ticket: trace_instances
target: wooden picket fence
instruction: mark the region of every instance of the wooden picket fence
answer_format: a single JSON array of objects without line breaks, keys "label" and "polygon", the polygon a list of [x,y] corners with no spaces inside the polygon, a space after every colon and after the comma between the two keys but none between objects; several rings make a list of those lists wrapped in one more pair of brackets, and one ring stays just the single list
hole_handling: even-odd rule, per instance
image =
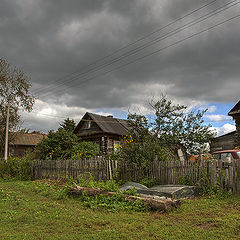
[{"label": "wooden picket fence", "polygon": [[93,176],[97,180],[104,180],[112,179],[113,170],[117,170],[117,162],[108,160],[101,156],[92,159],[70,160],[47,160],[37,161],[33,164],[32,171],[32,179],[43,179],[47,178],[52,179],[62,179],[67,180],[72,178],[76,179],[86,174],[86,177]]},{"label": "wooden picket fence", "polygon": [[32,175],[33,179],[41,179],[45,178],[56,179],[64,179],[66,180],[71,178],[76,179],[83,176],[90,175],[97,180],[104,180],[112,179],[114,175],[118,172],[118,178],[122,180],[140,182],[144,177],[148,177],[156,182],[160,184],[178,184],[189,183],[194,185],[203,183],[213,186],[219,185],[222,190],[232,191],[233,193],[240,194],[240,161],[234,159],[232,163],[223,165],[222,161],[217,162],[216,160],[202,161],[193,163],[189,162],[171,161],[161,161],[155,160],[151,162],[149,168],[140,167],[136,164],[129,164],[124,161],[116,162],[103,157],[95,157],[97,158],[86,160],[59,160],[37,161],[34,164],[32,170]]}]

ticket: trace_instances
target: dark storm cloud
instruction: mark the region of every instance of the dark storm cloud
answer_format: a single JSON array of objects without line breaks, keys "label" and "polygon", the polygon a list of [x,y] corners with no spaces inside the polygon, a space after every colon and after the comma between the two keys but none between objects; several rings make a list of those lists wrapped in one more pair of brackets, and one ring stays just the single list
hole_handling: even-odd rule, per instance
[{"label": "dark storm cloud", "polygon": [[[64,78],[65,82],[59,86],[60,82],[49,84],[53,81],[61,78],[72,72],[83,69],[84,73],[88,68],[83,67],[132,41],[176,19],[206,3],[208,1],[190,0],[163,0],[159,1],[153,0],[146,1],[142,0],[104,0],[70,1],[58,0],[54,1],[34,0],[0,0],[0,55],[15,65],[22,67],[31,77],[34,89],[43,88],[39,95],[40,99],[47,102],[66,104],[70,107],[75,106],[88,109],[107,108],[126,108],[132,104],[140,104],[147,100],[146,98],[164,91],[176,99],[184,99],[190,101],[235,101],[239,93],[239,68],[240,52],[239,44],[240,40],[239,19],[228,23],[223,26],[145,59],[120,70],[114,71],[107,75],[102,75],[107,71],[133,60],[135,56],[123,60],[98,72],[79,77],[74,82],[72,78]],[[220,13],[217,17],[203,23],[153,46],[136,55],[136,58],[165,46],[223,20],[239,13],[239,5],[224,13]],[[202,10],[201,15],[227,2],[219,0],[214,4]],[[177,27],[194,18],[190,17],[174,25]],[[174,27],[164,30],[162,34],[170,31]],[[93,77],[93,79],[81,84],[84,81]],[[196,13],[194,17],[201,16]]]}]

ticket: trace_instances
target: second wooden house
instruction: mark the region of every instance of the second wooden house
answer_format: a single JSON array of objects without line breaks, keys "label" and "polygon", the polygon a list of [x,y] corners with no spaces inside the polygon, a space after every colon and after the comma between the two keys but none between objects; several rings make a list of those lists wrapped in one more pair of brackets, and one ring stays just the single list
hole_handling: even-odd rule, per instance
[{"label": "second wooden house", "polygon": [[121,140],[128,132],[128,121],[123,119],[113,118],[113,116],[104,116],[87,112],[83,117],[73,132],[79,137],[80,141],[89,141],[97,143],[100,147],[101,152],[105,154],[110,153],[120,145]]}]

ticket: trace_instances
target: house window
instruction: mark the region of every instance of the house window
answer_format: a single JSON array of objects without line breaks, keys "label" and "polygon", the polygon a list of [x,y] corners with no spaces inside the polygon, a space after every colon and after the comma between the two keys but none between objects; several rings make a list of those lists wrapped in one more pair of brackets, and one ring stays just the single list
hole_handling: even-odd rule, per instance
[{"label": "house window", "polygon": [[91,122],[92,121],[88,120],[84,123],[84,129],[89,129],[91,126]]},{"label": "house window", "polygon": [[114,151],[118,150],[120,146],[120,141],[114,141]]}]

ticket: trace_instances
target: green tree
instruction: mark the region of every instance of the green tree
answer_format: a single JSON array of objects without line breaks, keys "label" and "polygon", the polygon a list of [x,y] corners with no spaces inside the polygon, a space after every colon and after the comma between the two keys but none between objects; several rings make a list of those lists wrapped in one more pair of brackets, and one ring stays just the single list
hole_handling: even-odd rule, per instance
[{"label": "green tree", "polygon": [[4,146],[5,133],[6,119],[8,105],[11,105],[9,110],[10,114],[9,121],[9,131],[15,131],[18,125],[19,125],[20,121],[19,109],[28,111],[29,112],[31,111],[35,101],[35,97],[30,93],[30,89],[31,85],[29,81],[29,77],[21,70],[15,67],[11,67],[9,63],[5,59],[0,59],[0,102],[1,100],[0,110],[0,154],[3,154]]},{"label": "green tree", "polygon": [[187,111],[187,106],[177,104],[173,104],[172,100],[168,100],[163,96],[162,99],[158,101],[150,104],[155,111],[155,116],[154,120],[151,124],[152,131],[159,139],[162,144],[182,144],[187,150],[189,154],[199,153],[200,150],[204,144],[208,142],[214,137],[214,133],[210,129],[211,125],[204,125],[203,117],[207,109],[202,111]]},{"label": "green tree", "polygon": [[83,142],[79,143],[78,138],[73,132],[75,125],[74,121],[69,119],[65,119],[56,132],[50,131],[47,138],[43,139],[37,146],[35,151],[34,158],[45,159],[76,159],[91,158],[95,156],[99,153],[99,147],[96,143],[88,142]]},{"label": "green tree", "polygon": [[64,122],[60,124],[60,129],[63,129],[64,130],[73,132],[76,126],[76,125],[73,119],[70,119],[68,118],[64,120]]},{"label": "green tree", "polygon": [[187,111],[187,106],[176,104],[164,97],[162,99],[151,104],[151,105],[155,111],[155,114],[150,121],[145,116],[136,114],[129,114],[128,117],[129,131],[128,135],[123,139],[120,150],[117,154],[119,156],[126,161],[136,163],[146,168],[147,170],[149,162],[150,162],[157,156],[160,161],[176,159],[177,155],[177,150],[179,149],[179,145],[184,146],[186,150],[189,154],[195,153],[199,153],[200,149],[215,135],[210,129],[210,125],[204,125],[203,115],[207,111]]},{"label": "green tree", "polygon": [[52,131],[49,132],[48,136],[39,143],[38,144],[35,151],[35,156],[41,159],[62,159],[71,158],[73,150],[78,144],[78,139],[76,135],[69,131],[64,130],[59,128],[56,132]]},{"label": "green tree", "polygon": [[146,117],[142,115],[134,114],[129,114],[128,117],[129,130],[128,135],[123,138],[119,152],[120,157],[126,161],[131,163],[135,163],[142,167],[147,171],[150,162],[154,160],[157,156],[159,161],[163,161],[171,159],[171,152],[167,145],[161,145],[159,140],[157,136],[153,134],[149,129],[150,125]]}]

